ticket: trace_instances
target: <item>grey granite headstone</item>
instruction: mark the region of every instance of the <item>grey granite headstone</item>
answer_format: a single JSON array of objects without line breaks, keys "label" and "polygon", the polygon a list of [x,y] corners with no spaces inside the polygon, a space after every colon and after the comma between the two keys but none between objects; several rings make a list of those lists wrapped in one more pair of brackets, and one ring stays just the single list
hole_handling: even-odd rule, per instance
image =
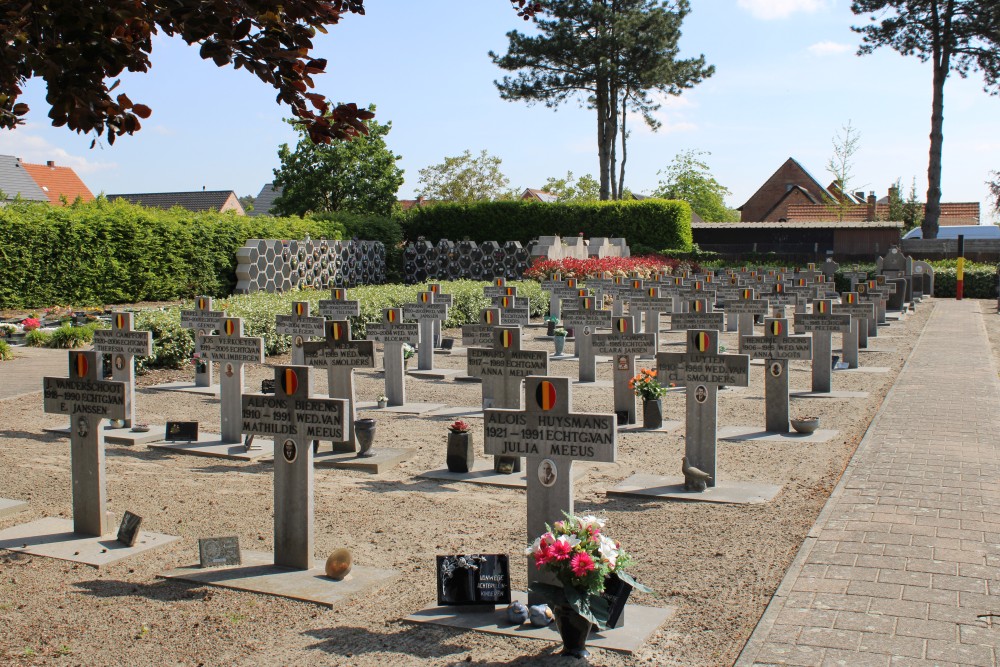
[{"label": "grey granite headstone", "polygon": [[369,323],[366,328],[366,339],[383,342],[383,364],[385,371],[385,387],[388,406],[401,406],[406,405],[404,344],[415,346],[419,344],[419,327],[418,323],[404,322],[402,308],[389,308],[382,311],[382,320],[378,323]]},{"label": "grey granite headstone", "polygon": [[627,413],[627,424],[636,424],[636,397],[634,391],[629,385],[630,379],[636,375],[636,357],[640,355],[654,355],[657,351],[655,333],[635,333],[633,316],[617,316],[612,319],[611,333],[595,334],[592,339],[595,353],[610,355],[612,359],[614,391],[614,413]]},{"label": "grey granite headstone", "polygon": [[862,328],[867,331],[866,321],[874,317],[874,304],[861,302],[857,292],[847,292],[842,294],[840,304],[833,304],[833,314],[846,314],[851,316],[851,326],[850,330],[842,334],[842,347],[843,361],[847,363],[849,368],[858,368],[858,352],[860,344],[859,336]]},{"label": "grey granite headstone", "polygon": [[220,324],[218,336],[198,335],[198,341],[205,359],[209,362],[219,362],[221,371],[220,386],[221,443],[240,443],[242,438],[240,411],[240,404],[244,386],[244,365],[248,363],[264,363],[264,339],[260,337],[244,337],[244,324],[242,318],[223,318]]},{"label": "grey granite headstone", "polygon": [[[220,328],[222,320],[225,316],[225,312],[212,310],[213,298],[206,296],[197,296],[195,300],[195,310],[180,310],[181,327],[194,331],[195,343],[195,354],[200,357],[201,353],[198,336],[211,334]],[[210,387],[214,384],[213,375],[213,367],[211,363],[195,364],[195,387]]]},{"label": "grey granite headstone", "polygon": [[128,411],[124,426],[131,429],[135,418],[135,373],[134,360],[135,356],[147,356],[152,354],[153,348],[152,332],[148,331],[134,331],[134,314],[130,312],[117,312],[112,314],[111,329],[94,331],[93,349],[102,354],[110,354],[112,358],[112,380],[125,383],[127,396]]},{"label": "grey granite headstone", "polygon": [[303,343],[311,338],[324,336],[325,318],[310,316],[310,303],[306,301],[297,301],[292,303],[292,315],[277,314],[276,319],[276,334],[287,335],[292,337],[291,360],[292,365],[304,365]]},{"label": "grey granite headstone", "polygon": [[813,344],[812,369],[812,392],[821,393],[829,393],[832,389],[832,333],[850,334],[851,316],[844,314],[833,314],[833,301],[826,299],[814,300],[812,313],[795,315],[795,333],[811,333]]},{"label": "grey granite headstone", "polygon": [[808,360],[812,358],[812,339],[806,336],[788,336],[788,324],[785,318],[767,318],[764,324],[765,336],[745,336],[740,338],[740,351],[754,358],[765,359],[765,427],[768,432],[781,433],[789,433],[789,380],[788,363],[789,359]]},{"label": "grey granite headstone", "polygon": [[610,311],[599,309],[599,305],[596,299],[592,297],[579,297],[576,309],[564,311],[563,321],[567,327],[572,327],[574,331],[575,347],[579,357],[579,373],[578,377],[580,382],[596,382],[596,358],[593,347],[592,335],[597,333],[598,328],[610,328],[612,316]]},{"label": "grey granite headstone", "polygon": [[435,322],[440,323],[448,318],[448,306],[444,303],[435,302],[435,293],[427,291],[417,293],[417,303],[403,305],[403,318],[419,321],[420,343],[418,350],[418,370],[425,371],[430,371],[434,369],[434,342]]}]

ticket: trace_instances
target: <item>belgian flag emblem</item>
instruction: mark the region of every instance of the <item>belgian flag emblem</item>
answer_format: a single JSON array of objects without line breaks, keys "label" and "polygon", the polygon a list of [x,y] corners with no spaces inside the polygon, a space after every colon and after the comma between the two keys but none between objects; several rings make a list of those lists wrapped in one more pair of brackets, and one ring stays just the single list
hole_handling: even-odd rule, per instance
[{"label": "belgian flag emblem", "polygon": [[692,304],[692,312],[702,312],[704,308],[702,300],[695,300]]},{"label": "belgian flag emblem", "polygon": [[738,282],[738,280],[736,276],[731,276],[730,279],[730,284],[732,285],[736,285]]},{"label": "belgian flag emblem", "polygon": [[426,292],[422,292],[420,295],[420,299],[422,303],[426,303],[430,302],[430,295],[431,293]]},{"label": "belgian flag emblem", "polygon": [[295,302],[295,314],[298,316],[304,316],[306,309],[306,304],[303,302]]},{"label": "belgian flag emblem", "polygon": [[615,327],[616,331],[620,333],[628,333],[628,320],[625,318],[616,318]]},{"label": "belgian flag emblem", "polygon": [[713,277],[712,274],[707,274],[705,280],[706,283],[710,283],[713,281]]},{"label": "belgian flag emblem", "polygon": [[772,336],[780,336],[783,331],[783,323],[779,321],[771,321],[769,329]]},{"label": "belgian flag emblem", "polygon": [[535,396],[538,407],[544,411],[552,410],[555,407],[557,399],[557,392],[553,383],[549,381],[545,380],[539,383],[536,389]]},{"label": "belgian flag emblem", "polygon": [[775,286],[775,293],[783,293],[785,292],[785,288],[784,284],[778,282]]},{"label": "belgian flag emblem", "polygon": [[483,319],[485,324],[490,325],[494,324],[494,311],[486,309],[483,313]]},{"label": "belgian flag emblem", "polygon": [[503,278],[496,278],[494,282],[494,286],[501,287],[505,285],[505,279]]},{"label": "belgian flag emblem", "polygon": [[693,342],[696,350],[703,353],[709,349],[710,341],[710,337],[708,333],[704,332],[697,332],[693,334]]},{"label": "belgian flag emblem", "polygon": [[744,289],[742,294],[742,298],[745,300],[751,300],[753,296],[752,290],[748,289]]},{"label": "belgian flag emblem", "polygon": [[577,286],[577,279],[575,278],[568,278],[567,277],[566,282],[567,287],[575,289]]},{"label": "belgian flag emblem", "polygon": [[237,322],[233,319],[226,319],[224,326],[224,331],[227,336],[233,336],[237,329]]},{"label": "belgian flag emblem", "polygon": [[86,354],[76,353],[74,361],[74,369],[78,378],[86,378],[89,370],[89,365]]},{"label": "belgian flag emblem", "polygon": [[208,303],[208,299],[203,297],[197,299],[196,305],[198,310],[208,310],[209,308]]},{"label": "belgian flag emblem", "polygon": [[852,293],[847,293],[849,294],[845,295],[845,300],[847,304],[851,304],[855,303],[855,295]]},{"label": "belgian flag emblem", "polygon": [[429,291],[433,293],[437,293],[440,292],[440,285],[438,284],[430,284],[429,287]]},{"label": "belgian flag emblem", "polygon": [[332,290],[332,298],[335,300],[345,300],[345,295],[344,290],[338,288]]},{"label": "belgian flag emblem", "polygon": [[509,349],[513,345],[514,339],[514,332],[510,330],[501,330],[501,344],[504,349]]},{"label": "belgian flag emblem", "polygon": [[632,283],[632,288],[635,289],[640,289],[642,286],[642,281],[640,280],[633,280]]},{"label": "belgian flag emblem", "polygon": [[509,308],[510,306],[510,299],[506,296],[501,298],[501,304],[503,308]]},{"label": "belgian flag emblem", "polygon": [[345,328],[342,324],[338,322],[333,322],[331,326],[332,337],[334,341],[340,341],[346,332],[345,333]]},{"label": "belgian flag emblem", "polygon": [[391,324],[396,322],[398,318],[396,309],[387,309],[385,314],[385,318],[387,322]]},{"label": "belgian flag emblem", "polygon": [[580,304],[582,310],[592,310],[594,307],[593,299],[586,297],[582,297]]},{"label": "belgian flag emblem", "polygon": [[505,294],[509,296],[514,296],[516,288],[514,287],[506,287],[505,290]]},{"label": "belgian flag emblem", "polygon": [[297,391],[299,384],[297,373],[295,369],[290,368],[286,368],[281,375],[281,386],[284,393],[289,396],[293,396]]},{"label": "belgian flag emblem", "polygon": [[816,309],[818,313],[823,314],[827,313],[827,303],[824,301],[817,301],[816,304]]},{"label": "belgian flag emblem", "polygon": [[804,286],[806,285],[805,281],[806,280],[801,278],[797,280],[797,285],[800,286]]},{"label": "belgian flag emblem", "polygon": [[647,293],[649,297],[656,298],[659,296],[658,292],[659,288],[654,287],[648,288]]},{"label": "belgian flag emblem", "polygon": [[120,330],[125,328],[125,323],[126,319],[123,314],[118,314],[115,318],[115,328]]}]

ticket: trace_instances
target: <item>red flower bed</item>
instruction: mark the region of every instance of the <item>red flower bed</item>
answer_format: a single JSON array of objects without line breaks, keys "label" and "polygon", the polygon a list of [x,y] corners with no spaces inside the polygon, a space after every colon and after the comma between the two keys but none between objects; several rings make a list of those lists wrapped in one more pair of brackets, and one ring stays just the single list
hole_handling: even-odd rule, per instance
[{"label": "red flower bed", "polygon": [[571,277],[583,280],[599,276],[602,272],[608,272],[615,276],[628,276],[635,271],[644,279],[657,272],[671,274],[679,270],[687,270],[700,273],[700,266],[696,263],[663,257],[659,255],[624,257],[607,257],[599,259],[576,259],[570,258],[561,260],[537,259],[524,274],[525,278],[541,281],[547,279],[556,273],[561,273],[564,278]]}]

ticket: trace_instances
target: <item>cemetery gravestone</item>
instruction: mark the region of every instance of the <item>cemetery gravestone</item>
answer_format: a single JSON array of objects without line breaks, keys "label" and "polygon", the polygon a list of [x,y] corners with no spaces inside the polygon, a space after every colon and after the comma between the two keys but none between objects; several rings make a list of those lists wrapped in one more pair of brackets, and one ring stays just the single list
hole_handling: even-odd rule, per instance
[{"label": "cemetery gravestone", "polygon": [[[213,302],[212,297],[200,296],[195,298],[195,310],[184,310],[180,311],[181,327],[195,331],[195,355],[200,358],[201,352],[199,340],[199,336],[210,335],[221,327],[221,323],[226,314],[222,311],[212,310]],[[210,361],[195,364],[195,387],[211,387],[213,383],[213,367]]]},{"label": "cemetery gravestone", "polygon": [[[320,314],[323,318],[333,320],[346,320],[352,317],[356,317],[360,316],[360,304],[358,300],[348,300],[348,290],[345,288],[332,288],[330,299],[319,301],[318,306]],[[322,332],[319,336],[323,336]]]},{"label": "cemetery gravestone", "polygon": [[[346,320],[325,322],[325,340],[303,343],[306,364],[311,367],[327,369],[330,398],[345,400],[344,416],[347,421],[347,438],[332,439],[334,451],[342,451],[338,445],[341,441],[347,443],[347,451],[355,451],[356,440],[354,424],[356,420],[356,401],[354,379],[354,368],[374,368],[375,362],[374,342],[369,340],[352,340],[350,322]],[[280,458],[276,447],[275,459]],[[319,444],[315,441],[314,448]]]},{"label": "cemetery gravestone", "polygon": [[[572,463],[577,460],[614,463],[616,459],[617,445],[615,416],[610,414],[588,414],[571,412],[571,387],[569,378],[531,376],[524,380],[525,407],[524,411],[496,409],[485,410],[485,453],[499,456],[526,457],[527,471],[527,532],[529,541],[545,532],[546,524],[561,520],[574,511]],[[536,570],[529,558],[529,581],[553,581]],[[532,594],[532,603],[537,603]]]},{"label": "cemetery gravestone", "polygon": [[832,334],[838,332],[844,335],[851,333],[851,316],[846,314],[834,314],[832,300],[824,299],[813,301],[813,313],[795,314],[795,333],[811,333],[813,342],[812,371],[812,392],[827,393],[832,392]]},{"label": "cemetery gravestone", "polygon": [[461,329],[462,331],[462,344],[466,347],[487,347],[493,345],[493,330],[500,325],[500,308],[485,308],[480,311],[479,323],[475,324],[463,325]]},{"label": "cemetery gravestone", "polygon": [[721,331],[724,325],[724,314],[720,312],[708,312],[708,305],[706,299],[697,299],[689,303],[689,311],[681,313],[672,313],[670,325],[671,330],[681,330],[710,329]]},{"label": "cemetery gravestone", "polygon": [[448,313],[448,304],[435,302],[435,293],[427,291],[418,293],[416,303],[403,305],[403,318],[419,321],[420,343],[418,350],[418,371],[433,371],[434,365],[433,343],[435,326],[435,322],[440,322],[447,319]]},{"label": "cemetery gravestone", "polygon": [[808,360],[812,358],[812,340],[805,336],[792,337],[787,334],[787,320],[783,318],[770,318],[765,320],[765,336],[746,336],[740,338],[740,351],[752,358],[765,359],[765,428],[769,433],[789,433],[789,372],[788,363],[789,359]]},{"label": "cemetery gravestone", "polygon": [[325,318],[310,316],[310,303],[306,301],[297,301],[292,304],[292,315],[286,315],[280,314],[276,316],[276,334],[292,336],[291,365],[304,365],[303,343],[312,337],[323,337]]},{"label": "cemetery gravestone", "polygon": [[654,354],[659,345],[660,317],[661,313],[670,313],[673,309],[674,297],[666,295],[659,286],[646,286],[642,292],[635,292],[631,295],[630,310],[638,320],[637,313],[641,312],[645,323],[642,332],[654,335]]},{"label": "cemetery gravestone", "polygon": [[596,358],[594,352],[592,336],[600,328],[610,328],[612,315],[609,311],[599,309],[596,300],[592,297],[580,297],[575,310],[567,310],[564,314],[564,321],[566,325],[574,328],[575,346],[579,356],[579,382],[596,382]]},{"label": "cemetery gravestone", "polygon": [[[427,291],[434,293],[434,303],[442,303],[450,307],[453,305],[453,295],[444,293],[443,294],[440,283],[427,283]],[[441,333],[442,319],[434,320],[433,342],[433,346],[437,348],[441,347]]]},{"label": "cemetery gravestone", "polygon": [[94,332],[93,350],[101,354],[110,354],[112,361],[112,380],[125,383],[128,409],[124,424],[124,428],[131,429],[135,424],[135,375],[134,356],[151,356],[153,346],[152,333],[148,331],[133,331],[134,314],[129,312],[117,312],[112,314],[112,326],[110,330],[99,329]]},{"label": "cemetery gravestone", "polygon": [[415,346],[419,343],[419,327],[418,323],[404,322],[402,309],[398,308],[383,309],[382,322],[368,324],[366,328],[366,339],[383,343],[383,364],[385,371],[385,388],[388,405],[397,407],[406,405],[404,344]]},{"label": "cemetery gravestone", "polygon": [[264,362],[264,340],[260,337],[244,337],[244,324],[242,318],[222,318],[218,335],[198,335],[198,343],[205,359],[209,362],[219,362],[221,371],[220,386],[221,443],[240,443],[242,438],[240,411],[241,398],[243,393],[245,371],[243,366],[247,363],[256,363],[260,364]]},{"label": "cemetery gravestone", "polygon": [[870,303],[861,303],[856,292],[848,292],[841,295],[841,304],[833,304],[833,314],[846,314],[851,316],[851,325],[850,330],[842,334],[842,349],[843,361],[847,363],[849,368],[858,368],[859,336],[861,329],[866,326],[865,321],[874,317],[874,305]]},{"label": "cemetery gravestone", "polygon": [[636,356],[656,355],[656,335],[652,333],[635,333],[634,328],[634,316],[618,316],[612,318],[612,333],[596,334],[592,337],[595,353],[610,355],[612,359],[614,391],[614,411],[617,415],[626,414],[625,424],[636,424],[636,397],[634,391],[629,385],[630,379],[636,375]]},{"label": "cemetery gravestone", "polygon": [[530,310],[528,297],[516,297],[516,287],[506,288],[514,293],[493,298],[493,306],[498,308],[500,312],[500,324],[506,326],[513,326],[518,325],[524,327],[530,326]]},{"label": "cemetery gravestone", "polygon": [[755,298],[756,294],[754,289],[745,288],[739,291],[737,299],[725,301],[725,309],[726,315],[733,314],[738,317],[737,331],[740,339],[754,334],[754,320],[756,316],[765,316],[768,312],[768,300]]}]

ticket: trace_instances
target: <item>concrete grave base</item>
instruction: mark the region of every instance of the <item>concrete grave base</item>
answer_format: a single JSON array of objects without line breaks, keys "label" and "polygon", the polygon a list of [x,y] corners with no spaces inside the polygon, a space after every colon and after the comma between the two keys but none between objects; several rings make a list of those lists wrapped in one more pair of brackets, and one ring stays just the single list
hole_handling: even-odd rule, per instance
[{"label": "concrete grave base", "polygon": [[460,374],[465,374],[464,371],[453,369],[433,369],[431,370],[411,370],[406,372],[408,376],[419,379],[432,380],[449,380]]},{"label": "concrete grave base", "polygon": [[841,369],[835,369],[834,373],[888,373],[891,369],[887,367],[861,366],[857,368]]},{"label": "concrete grave base", "polygon": [[314,467],[330,467],[338,469],[355,470],[377,474],[384,472],[396,466],[403,461],[412,457],[414,453],[412,449],[402,449],[394,448],[372,447],[373,456],[362,458],[353,453],[322,452],[314,456]]},{"label": "concrete grave base", "polygon": [[241,443],[223,443],[219,434],[199,433],[199,439],[195,442],[164,442],[161,437],[159,442],[148,443],[150,448],[181,454],[245,461],[255,461],[266,456],[273,456],[273,441],[255,437],[253,444],[253,448],[248,452]]},{"label": "concrete grave base", "polygon": [[[132,446],[162,440],[166,425],[158,424],[151,424],[147,432],[139,432],[133,431],[129,428],[104,426],[105,444]],[[70,437],[70,430],[67,426],[63,428],[43,428],[44,432],[65,437]]]},{"label": "concrete grave base", "polygon": [[[461,606],[441,607],[433,606],[407,616],[404,620],[416,623],[427,623],[466,630],[473,630],[486,633],[560,643],[561,639],[554,623],[544,627],[537,627],[530,624],[514,625],[507,621],[505,606]],[[587,647],[622,652],[630,654],[636,653],[654,632],[673,615],[675,609],[649,607],[627,604],[624,613],[625,622],[618,628],[591,633],[587,641]],[[512,590],[512,601],[516,600],[527,604],[527,593]]]},{"label": "concrete grave base", "polygon": [[215,397],[219,397],[219,385],[215,384],[210,387],[204,387],[196,386],[193,382],[185,381],[176,381],[148,387],[148,389],[167,391],[173,391],[205,395]]},{"label": "concrete grave base", "polygon": [[354,565],[350,573],[345,579],[338,581],[326,577],[322,566],[307,570],[299,570],[273,565],[273,554],[266,552],[242,551],[242,565],[216,568],[203,568],[196,566],[179,568],[157,575],[162,578],[180,580],[200,584],[253,592],[333,607],[352,596],[369,589],[383,586],[397,576],[398,572]]},{"label": "concrete grave base", "polygon": [[434,403],[409,402],[399,406],[388,406],[380,409],[375,401],[362,401],[357,404],[357,410],[387,412],[405,414],[423,414],[443,408],[446,404]]},{"label": "concrete grave base", "polygon": [[[790,365],[789,370],[799,372],[811,372],[811,366],[808,361],[803,364],[798,364]],[[752,366],[764,366],[766,360],[762,359],[751,359],[749,363]]]},{"label": "concrete grave base", "polygon": [[480,377],[465,375],[458,375],[452,379],[457,382],[478,383],[482,384],[482,378]]},{"label": "concrete grave base", "polygon": [[552,361],[570,361],[579,359],[571,354],[562,354],[558,355],[550,353],[549,358]]},{"label": "concrete grave base", "polygon": [[572,384],[575,389],[602,389],[613,388],[613,381],[609,380],[598,380],[591,382],[583,382],[573,378]]},{"label": "concrete grave base", "polygon": [[475,418],[483,418],[483,410],[481,407],[469,406],[447,406],[426,415],[426,416],[438,418],[446,417],[449,418],[458,418],[462,417]]},{"label": "concrete grave base", "polygon": [[25,510],[29,507],[26,502],[12,499],[0,498],[0,518],[13,515]]},{"label": "concrete grave base", "polygon": [[770,501],[781,491],[781,486],[750,482],[732,481],[724,480],[703,492],[685,491],[683,477],[670,477],[647,474],[635,474],[614,487],[606,491],[606,496],[616,496],[730,504],[762,504]]},{"label": "concrete grave base", "polygon": [[0,548],[16,552],[97,566],[106,565],[143,552],[166,545],[181,538],[140,529],[135,546],[127,547],[116,540],[114,534],[96,537],[73,533],[73,520],[49,517],[0,531]]},{"label": "concrete grave base", "polygon": [[664,420],[661,427],[656,429],[647,429],[640,424],[618,425],[617,428],[618,432],[641,433],[668,433],[674,431],[685,424],[681,421],[670,421]]},{"label": "concrete grave base", "polygon": [[839,391],[822,392],[802,391],[794,391],[789,394],[790,398],[807,398],[830,399],[843,399],[866,398],[869,396],[869,392]]},{"label": "concrete grave base", "polygon": [[820,443],[827,442],[838,435],[839,431],[830,429],[817,429],[813,434],[801,434],[794,431],[787,433],[782,433],[765,431],[755,426],[729,426],[719,428],[717,436],[719,440],[740,441],[781,441],[811,443]]},{"label": "concrete grave base", "polygon": [[[488,456],[484,459],[477,459],[470,472],[466,473],[451,472],[446,468],[428,471],[417,475],[418,477],[449,482],[463,482],[508,488],[526,489],[527,483],[526,472],[506,474],[499,474],[493,471],[493,456]],[[579,479],[586,471],[585,466],[573,466],[573,473],[574,479]]]}]

